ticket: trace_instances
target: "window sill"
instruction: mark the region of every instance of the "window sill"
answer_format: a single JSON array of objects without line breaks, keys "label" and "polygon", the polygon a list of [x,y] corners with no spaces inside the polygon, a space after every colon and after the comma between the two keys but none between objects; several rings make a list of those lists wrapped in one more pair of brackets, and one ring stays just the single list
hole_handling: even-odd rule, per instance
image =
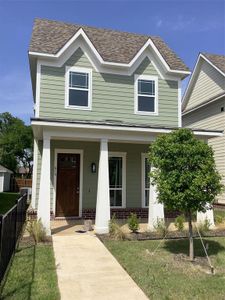
[{"label": "window sill", "polygon": [[135,114],[140,115],[147,115],[158,116],[158,112],[149,112],[139,111],[135,111]]},{"label": "window sill", "polygon": [[91,111],[92,110],[91,107],[76,106],[69,105],[64,107],[67,109],[82,110],[86,110]]}]

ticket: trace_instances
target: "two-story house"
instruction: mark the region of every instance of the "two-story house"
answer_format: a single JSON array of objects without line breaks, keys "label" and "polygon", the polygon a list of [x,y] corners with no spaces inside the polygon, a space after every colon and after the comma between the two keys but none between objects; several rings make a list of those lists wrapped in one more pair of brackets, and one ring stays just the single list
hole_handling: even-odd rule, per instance
[{"label": "two-story house", "polygon": [[[182,106],[182,123],[184,127],[225,131],[225,56],[212,54],[200,53],[196,63],[188,85],[183,97]],[[214,151],[215,162],[219,171],[222,176],[222,181],[225,185],[225,136],[211,138],[208,142],[212,147]],[[218,198],[218,202],[225,203],[225,193],[222,193]]]},{"label": "two-story house", "polygon": [[[153,226],[154,220],[164,217],[163,206],[158,204],[155,190],[149,183],[148,174],[150,167],[147,158],[149,146],[159,134],[169,133],[173,129],[181,126],[181,80],[191,73],[178,56],[158,37],[115,31],[40,19],[35,19],[29,51],[30,66],[35,106],[35,114],[31,121],[34,135],[34,162],[32,196],[32,203],[48,232],[50,232],[50,211],[54,217],[68,217],[95,218],[95,229],[97,233],[108,232],[108,223],[110,219],[110,211],[116,213],[117,217],[125,217],[132,211],[143,217],[149,217],[149,227]],[[206,138],[215,133],[211,132],[195,131],[196,135]]]}]

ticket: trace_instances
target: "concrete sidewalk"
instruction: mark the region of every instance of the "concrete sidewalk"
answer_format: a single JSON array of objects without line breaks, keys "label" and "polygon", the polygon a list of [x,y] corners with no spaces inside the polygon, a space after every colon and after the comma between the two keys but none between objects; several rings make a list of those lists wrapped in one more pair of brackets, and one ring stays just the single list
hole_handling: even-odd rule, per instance
[{"label": "concrete sidewalk", "polygon": [[53,244],[56,262],[59,287],[62,300],[68,300],[72,299],[81,300],[87,299],[90,300],[94,299],[99,300],[118,300],[123,299],[136,300],[144,300],[148,299],[142,291],[120,265],[117,261],[99,240],[95,235],[86,233],[81,234],[65,235],[53,235]]}]

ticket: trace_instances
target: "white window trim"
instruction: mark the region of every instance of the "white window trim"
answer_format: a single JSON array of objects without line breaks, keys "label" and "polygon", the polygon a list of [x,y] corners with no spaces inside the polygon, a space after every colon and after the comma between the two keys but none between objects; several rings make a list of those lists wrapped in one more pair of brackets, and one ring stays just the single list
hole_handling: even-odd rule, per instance
[{"label": "white window trim", "polygon": [[[138,74],[134,75],[135,82],[134,83],[134,105],[135,103],[134,112],[135,114],[144,115],[158,115],[158,78],[157,76],[143,75],[136,75]],[[150,112],[140,111],[138,109],[138,80],[150,80],[155,82],[155,110],[154,112]]]},{"label": "white window trim", "polygon": [[54,215],[56,215],[56,200],[57,182],[57,169],[58,165],[57,164],[58,159],[58,154],[61,153],[76,154],[80,154],[80,178],[79,187],[80,191],[79,196],[79,217],[82,217],[82,209],[83,191],[83,151],[84,153],[83,149],[62,149],[56,148],[54,152],[54,177],[53,196],[53,207]]},{"label": "white window trim", "polygon": [[[84,68],[71,66],[66,66],[65,81],[65,108],[70,109],[87,110],[91,110],[92,108],[92,69],[88,68]],[[69,73],[71,72],[88,73],[89,77],[88,78],[88,106],[83,106],[69,105]]]},{"label": "white window trim", "polygon": [[[108,158],[113,157],[121,157],[122,159],[122,206],[110,206],[110,208],[118,208],[118,209],[122,208],[126,208],[126,152],[109,152],[108,157]],[[110,191],[110,186],[109,189]]]},{"label": "white window trim", "polygon": [[[142,195],[142,208],[147,208],[149,207],[145,205],[145,189],[146,191],[145,184],[145,159],[148,158],[148,154],[146,153],[141,153],[141,167],[142,173],[141,177]],[[149,193],[150,191],[150,186],[149,188]]]}]

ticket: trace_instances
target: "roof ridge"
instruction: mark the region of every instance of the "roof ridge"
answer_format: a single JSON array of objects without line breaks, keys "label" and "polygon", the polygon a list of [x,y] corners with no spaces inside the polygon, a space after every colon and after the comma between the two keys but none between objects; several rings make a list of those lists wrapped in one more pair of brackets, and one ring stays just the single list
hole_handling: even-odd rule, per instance
[{"label": "roof ridge", "polygon": [[41,18],[37,17],[34,19],[34,23],[37,20],[44,21],[60,23],[69,26],[77,26],[81,27],[99,30],[103,30],[111,32],[116,32],[121,33],[134,35],[142,37],[151,38],[157,38],[161,40],[162,40],[160,36],[156,35],[152,35],[144,34],[128,31],[123,31],[123,30],[107,28],[94,26],[90,25],[86,25],[82,24],[68,22],[49,19],[47,18]]},{"label": "roof ridge", "polygon": [[225,55],[223,54],[218,54],[206,52],[199,52],[203,55],[207,55],[216,56],[225,57]]}]

